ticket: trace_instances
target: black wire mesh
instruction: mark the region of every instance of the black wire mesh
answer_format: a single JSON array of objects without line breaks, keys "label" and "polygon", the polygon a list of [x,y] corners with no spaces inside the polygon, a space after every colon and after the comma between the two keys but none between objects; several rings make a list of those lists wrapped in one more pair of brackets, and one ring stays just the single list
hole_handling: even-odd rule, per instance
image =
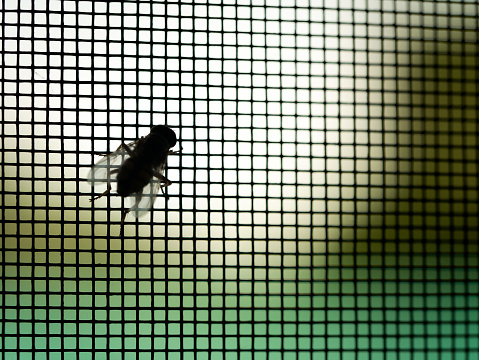
[{"label": "black wire mesh", "polygon": [[[1,346],[3,359],[121,359],[131,356],[138,359],[475,359],[479,358],[478,209],[477,1],[334,1],[198,2],[2,1],[1,10],[2,268]],[[118,235],[122,201],[113,194],[90,204],[89,199],[105,189],[94,189],[84,180],[89,168],[105,153],[147,134],[156,124],[167,124],[177,132],[182,153],[168,157],[168,202],[160,194],[151,212],[143,219],[127,218],[123,237]]]}]

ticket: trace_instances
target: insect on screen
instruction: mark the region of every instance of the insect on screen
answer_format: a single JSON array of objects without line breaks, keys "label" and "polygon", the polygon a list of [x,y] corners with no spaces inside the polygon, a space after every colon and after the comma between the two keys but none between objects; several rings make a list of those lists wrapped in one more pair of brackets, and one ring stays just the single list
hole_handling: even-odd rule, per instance
[{"label": "insect on screen", "polygon": [[[287,0],[182,2],[144,1],[35,1],[4,1],[0,3],[1,95],[1,249],[0,346],[3,359],[260,359],[479,359],[478,104],[478,1]],[[116,192],[116,172],[112,173],[112,192],[90,203],[108,187],[106,183],[94,187],[86,181],[90,170],[104,155],[149,134],[152,126],[168,125],[179,138],[162,174],[173,183],[154,194],[154,205],[142,218],[128,213],[120,235],[122,213],[128,205]],[[170,147],[160,140],[158,145],[165,153]]]}]

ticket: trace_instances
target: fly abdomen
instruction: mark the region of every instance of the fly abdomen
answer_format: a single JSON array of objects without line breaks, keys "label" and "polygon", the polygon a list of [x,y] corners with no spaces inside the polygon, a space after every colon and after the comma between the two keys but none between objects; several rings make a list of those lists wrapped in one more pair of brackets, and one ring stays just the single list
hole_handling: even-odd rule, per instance
[{"label": "fly abdomen", "polygon": [[138,193],[151,181],[152,175],[151,171],[146,167],[144,163],[137,158],[130,158],[125,160],[120,169],[117,176],[117,192],[120,196],[125,197],[130,195],[134,193]]}]

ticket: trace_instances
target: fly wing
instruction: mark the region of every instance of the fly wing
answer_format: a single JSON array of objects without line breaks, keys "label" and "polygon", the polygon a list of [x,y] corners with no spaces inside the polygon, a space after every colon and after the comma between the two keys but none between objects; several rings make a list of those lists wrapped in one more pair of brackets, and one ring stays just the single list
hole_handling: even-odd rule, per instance
[{"label": "fly wing", "polygon": [[[151,210],[158,195],[161,183],[157,178],[153,178],[149,184],[144,187],[141,195],[138,195],[135,194],[126,198],[125,200],[128,206],[130,206],[130,211],[136,218],[140,218],[146,214]],[[138,196],[141,198],[138,200]]]},{"label": "fly wing", "polygon": [[[111,172],[119,168],[124,161],[129,157],[128,153],[122,145],[115,151],[105,156],[101,159],[92,167],[87,176],[86,180],[94,186],[98,184],[109,183],[112,181]],[[133,152],[136,147],[138,140],[127,145]],[[116,176],[113,176],[113,181],[116,181]]]},{"label": "fly wing", "polygon": [[[127,206],[130,206],[130,211],[134,216],[138,218],[143,216],[150,211],[153,206],[155,201],[159,195],[158,194],[162,183],[157,177],[153,176],[149,184],[144,187],[141,194],[135,194],[126,198]],[[155,172],[162,175],[164,173],[166,162],[155,169]]]}]

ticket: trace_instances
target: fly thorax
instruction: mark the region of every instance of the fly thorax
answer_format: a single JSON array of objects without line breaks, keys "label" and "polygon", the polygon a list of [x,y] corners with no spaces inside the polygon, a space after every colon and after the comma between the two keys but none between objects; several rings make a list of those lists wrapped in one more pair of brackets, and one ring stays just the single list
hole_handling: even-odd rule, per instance
[{"label": "fly thorax", "polygon": [[156,134],[152,133],[148,137],[143,146],[142,152],[142,156],[146,159],[150,160],[151,162],[155,162],[156,159],[164,159],[169,151],[169,147],[166,139],[160,134]]}]

